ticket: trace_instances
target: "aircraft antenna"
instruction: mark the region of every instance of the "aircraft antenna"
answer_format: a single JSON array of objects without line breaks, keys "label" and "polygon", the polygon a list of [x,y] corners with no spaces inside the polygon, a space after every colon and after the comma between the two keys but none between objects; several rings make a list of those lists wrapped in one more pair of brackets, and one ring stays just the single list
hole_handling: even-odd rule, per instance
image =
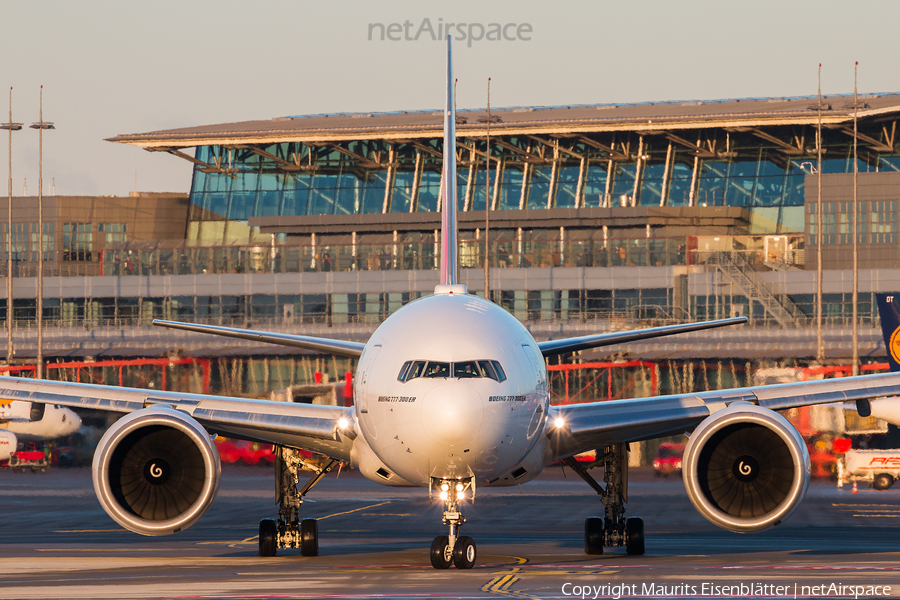
[{"label": "aircraft antenna", "polygon": [[444,132],[442,185],[443,191],[441,237],[441,269],[440,284],[445,285],[454,285],[458,283],[459,276],[458,257],[457,196],[456,141],[455,131],[456,117],[455,113],[454,82],[452,67],[452,35],[447,35],[446,100],[444,119]]},{"label": "aircraft antenna", "polygon": [[489,212],[491,209],[491,188],[490,141],[491,112],[490,109],[490,87],[491,79],[489,76],[487,86],[487,119],[486,142],[486,162],[485,177],[486,181],[485,202],[485,213],[484,266],[485,287],[484,298],[490,300],[489,281],[489,264],[490,260],[489,241]]}]

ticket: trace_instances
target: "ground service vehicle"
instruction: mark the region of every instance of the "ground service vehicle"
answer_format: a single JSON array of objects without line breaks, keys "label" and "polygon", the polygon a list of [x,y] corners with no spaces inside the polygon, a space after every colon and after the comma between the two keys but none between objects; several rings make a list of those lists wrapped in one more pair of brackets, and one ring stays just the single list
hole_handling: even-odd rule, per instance
[{"label": "ground service vehicle", "polygon": [[891,487],[900,476],[900,450],[848,450],[837,462],[838,476],[838,485],[841,486],[846,483],[864,481],[870,483],[876,490],[885,490]]}]

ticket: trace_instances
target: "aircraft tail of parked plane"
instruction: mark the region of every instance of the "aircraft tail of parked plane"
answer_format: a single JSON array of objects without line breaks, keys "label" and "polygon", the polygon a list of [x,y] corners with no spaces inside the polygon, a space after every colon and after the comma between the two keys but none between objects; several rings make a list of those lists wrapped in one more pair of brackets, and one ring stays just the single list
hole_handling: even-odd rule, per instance
[{"label": "aircraft tail of parked plane", "polygon": [[[177,533],[198,520],[214,500],[220,479],[220,462],[209,433],[276,445],[277,517],[260,521],[259,554],[272,557],[281,549],[295,548],[308,557],[318,554],[317,521],[301,517],[304,496],[339,462],[350,463],[369,479],[387,485],[414,485],[427,489],[443,506],[442,522],[450,531],[434,538],[429,553],[434,568],[471,568],[476,562],[476,544],[460,531],[466,521],[463,510],[481,485],[516,485],[531,480],[556,461],[565,461],[601,498],[603,516],[587,517],[584,528],[585,553],[601,554],[605,547],[624,547],[629,555],[645,553],[643,520],[625,516],[628,487],[627,447],[632,442],[692,431],[684,453],[683,470],[687,495],[702,516],[719,526],[737,532],[753,532],[775,526],[789,516],[804,497],[811,476],[806,445],[794,427],[776,411],[806,405],[887,398],[900,394],[900,373],[558,406],[551,405],[545,356],[745,322],[743,318],[536,342],[524,325],[498,305],[468,292],[459,280],[455,215],[455,127],[450,41],[448,37],[443,183],[441,267],[435,293],[408,303],[384,320],[366,343],[220,327],[164,322],[157,325],[358,357],[352,408],[0,377],[0,398],[104,410],[124,414],[102,437],[93,460],[94,485],[102,507],[122,527],[148,536]],[[596,449],[598,459],[586,465],[575,461],[573,455]],[[322,454],[325,463],[307,463],[301,450]],[[301,467],[314,471],[308,483],[299,485]],[[593,467],[604,467],[603,484],[590,475]]]}]

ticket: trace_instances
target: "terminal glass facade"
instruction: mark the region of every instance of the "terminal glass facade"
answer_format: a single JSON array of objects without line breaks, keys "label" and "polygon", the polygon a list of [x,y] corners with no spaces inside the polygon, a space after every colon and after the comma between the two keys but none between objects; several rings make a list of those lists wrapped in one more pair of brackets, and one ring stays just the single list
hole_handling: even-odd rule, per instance
[{"label": "terminal glass facade", "polygon": [[[458,206],[461,211],[483,210],[487,201],[493,210],[629,206],[727,206],[748,208],[751,213],[750,234],[787,234],[804,232],[804,177],[816,169],[814,149],[790,150],[792,128],[785,128],[782,145],[748,133],[702,132],[688,139],[623,133],[555,140],[513,136],[492,138],[490,174],[486,172],[486,141],[460,138],[458,150]],[[321,215],[348,215],[438,211],[441,202],[440,181],[442,139],[402,143],[377,140],[344,141],[318,145],[290,142],[249,149],[215,145],[198,147],[192,185],[189,239],[203,243],[253,241],[255,234],[248,224],[250,217]],[[825,131],[823,173],[852,173],[852,138],[840,131]],[[862,152],[857,165],[860,172],[900,170],[900,156]]]}]

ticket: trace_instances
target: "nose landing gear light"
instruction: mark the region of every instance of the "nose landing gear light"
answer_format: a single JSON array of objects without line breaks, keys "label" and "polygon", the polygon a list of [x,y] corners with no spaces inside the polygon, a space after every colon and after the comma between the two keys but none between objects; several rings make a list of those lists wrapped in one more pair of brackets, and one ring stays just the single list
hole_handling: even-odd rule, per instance
[{"label": "nose landing gear light", "polygon": [[437,569],[448,569],[452,563],[459,569],[471,569],[475,563],[477,552],[475,544],[471,537],[458,535],[460,527],[466,522],[466,518],[458,509],[459,502],[465,499],[466,490],[471,486],[474,498],[474,480],[465,483],[461,481],[441,480],[439,483],[440,499],[447,504],[443,516],[442,523],[450,527],[450,536],[438,536],[433,540],[430,551],[430,558],[433,567]]}]

